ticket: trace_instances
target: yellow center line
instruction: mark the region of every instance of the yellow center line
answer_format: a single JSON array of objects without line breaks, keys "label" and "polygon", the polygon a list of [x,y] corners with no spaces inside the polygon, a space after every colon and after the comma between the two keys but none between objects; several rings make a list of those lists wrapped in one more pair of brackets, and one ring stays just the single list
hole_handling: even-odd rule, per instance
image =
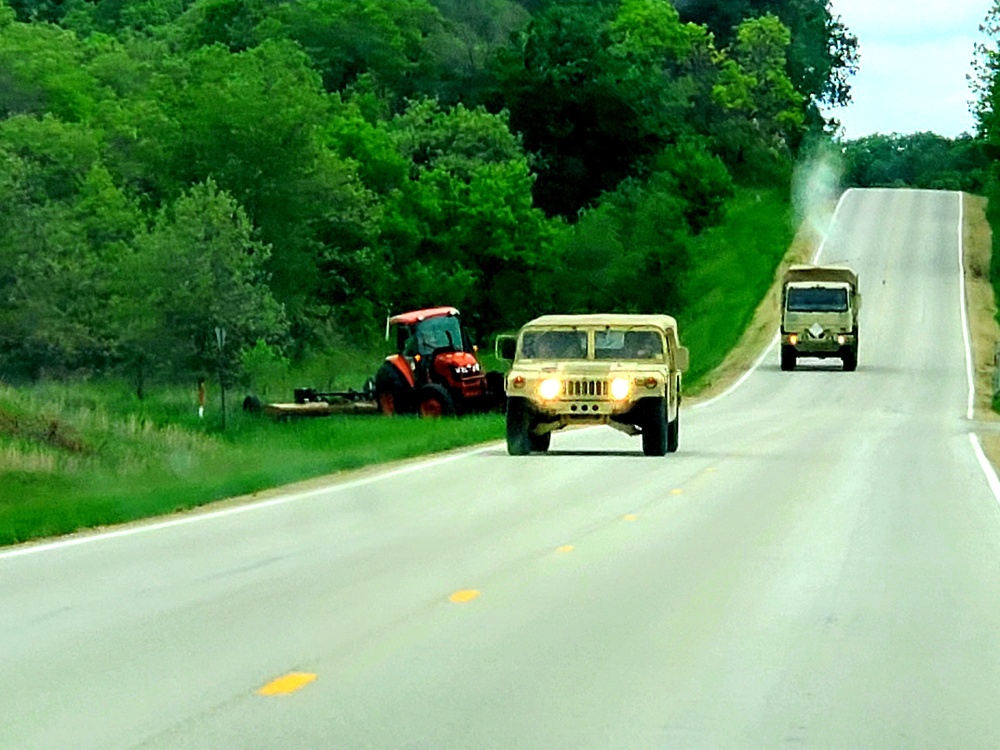
[{"label": "yellow center line", "polygon": [[456,603],[465,603],[471,601],[480,596],[481,591],[475,590],[459,590],[452,594],[449,598],[450,601]]},{"label": "yellow center line", "polygon": [[567,553],[572,551],[576,548],[572,545],[567,545],[556,548],[556,552],[563,553]]},{"label": "yellow center line", "polygon": [[679,488],[678,488],[671,490],[671,495],[679,495],[683,494],[684,490]]},{"label": "yellow center line", "polygon": [[634,514],[628,514],[623,517],[623,520],[628,521],[632,521],[636,520],[638,516]]},{"label": "yellow center line", "polygon": [[260,688],[257,693],[262,696],[273,696],[290,694],[299,690],[317,679],[317,675],[312,673],[290,673],[276,679]]}]

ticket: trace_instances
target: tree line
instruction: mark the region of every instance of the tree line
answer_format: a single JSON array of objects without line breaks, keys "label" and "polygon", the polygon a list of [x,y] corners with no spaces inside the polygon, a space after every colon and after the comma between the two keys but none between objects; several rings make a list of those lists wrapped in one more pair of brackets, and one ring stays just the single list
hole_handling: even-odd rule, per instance
[{"label": "tree line", "polygon": [[663,311],[682,308],[690,238],[719,222],[736,185],[786,185],[798,150],[830,128],[819,107],[849,101],[848,81],[858,61],[857,42],[831,10],[829,0],[697,0],[678,4],[657,0],[6,0],[0,7],[0,376],[15,379],[98,373],[126,373],[140,394],[149,378],[189,378],[204,372],[237,372],[254,345],[296,359],[327,347],[356,344],[372,336],[387,312],[431,304],[455,304],[480,334],[517,326],[531,314],[549,310]]}]

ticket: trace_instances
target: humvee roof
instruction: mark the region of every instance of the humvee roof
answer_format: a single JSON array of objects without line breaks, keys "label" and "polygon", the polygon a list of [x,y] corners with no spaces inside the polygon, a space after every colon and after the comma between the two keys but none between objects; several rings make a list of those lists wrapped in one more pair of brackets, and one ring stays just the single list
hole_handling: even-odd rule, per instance
[{"label": "humvee roof", "polygon": [[582,314],[580,315],[547,315],[539,317],[528,322],[525,327],[546,326],[557,327],[580,326],[651,326],[663,329],[677,329],[677,322],[673,317],[665,315],[617,314]]}]

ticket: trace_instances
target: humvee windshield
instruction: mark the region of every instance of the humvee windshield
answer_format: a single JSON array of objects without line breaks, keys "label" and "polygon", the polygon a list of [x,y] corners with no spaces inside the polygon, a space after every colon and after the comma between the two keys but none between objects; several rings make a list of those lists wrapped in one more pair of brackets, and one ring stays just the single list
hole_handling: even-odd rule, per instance
[{"label": "humvee windshield", "polygon": [[848,297],[847,290],[843,288],[835,288],[813,287],[809,288],[791,287],[787,293],[787,311],[792,312],[844,312],[848,310]]},{"label": "humvee windshield", "polygon": [[644,331],[617,329],[607,329],[595,331],[595,359],[600,360],[658,360],[663,358],[663,346],[662,339],[656,331]]},{"label": "humvee windshield", "polygon": [[528,331],[523,334],[521,345],[521,353],[523,357],[531,359],[586,359],[588,353],[587,338],[587,331],[548,330],[550,331]]}]

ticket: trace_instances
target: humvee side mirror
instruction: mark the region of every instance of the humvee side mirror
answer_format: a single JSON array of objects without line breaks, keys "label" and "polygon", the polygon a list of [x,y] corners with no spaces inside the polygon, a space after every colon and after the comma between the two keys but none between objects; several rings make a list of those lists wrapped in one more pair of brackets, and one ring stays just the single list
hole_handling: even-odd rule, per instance
[{"label": "humvee side mirror", "polygon": [[678,347],[676,357],[676,368],[683,373],[689,369],[690,359],[689,350],[685,347]]},{"label": "humvee side mirror", "polygon": [[517,343],[517,337],[513,335],[501,335],[496,338],[495,347],[495,353],[498,358],[509,361],[513,361],[516,355]]},{"label": "humvee side mirror", "polygon": [[862,296],[860,293],[856,293],[854,302],[855,310],[860,311],[862,303]]}]

